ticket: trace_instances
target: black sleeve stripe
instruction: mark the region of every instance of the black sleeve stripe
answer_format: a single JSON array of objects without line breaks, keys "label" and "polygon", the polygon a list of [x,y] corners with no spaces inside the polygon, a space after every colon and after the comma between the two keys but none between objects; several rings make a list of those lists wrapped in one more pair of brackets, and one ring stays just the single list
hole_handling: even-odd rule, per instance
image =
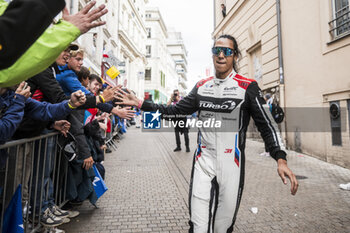
[{"label": "black sleeve stripe", "polygon": [[274,128],[271,122],[271,120],[262,107],[259,101],[258,100],[257,96],[255,99],[259,108],[262,113],[262,114],[264,117],[264,118],[268,124],[268,126],[270,129],[272,133],[274,140],[276,144],[276,146],[280,147],[279,140],[278,141],[278,136],[275,129]]}]

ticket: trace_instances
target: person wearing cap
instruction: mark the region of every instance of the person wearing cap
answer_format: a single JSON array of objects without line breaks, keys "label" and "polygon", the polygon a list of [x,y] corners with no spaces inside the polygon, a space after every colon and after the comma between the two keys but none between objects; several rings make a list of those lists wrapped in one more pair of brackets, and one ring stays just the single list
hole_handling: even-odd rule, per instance
[{"label": "person wearing cap", "polygon": [[79,49],[79,46],[77,44],[73,43],[71,43],[68,47],[69,51],[75,51]]},{"label": "person wearing cap", "polygon": [[[69,15],[67,8],[64,9],[63,14],[63,19],[59,21],[51,27],[47,29],[31,47],[12,65],[5,69],[0,70],[0,87],[8,87],[19,83],[41,72],[51,65],[63,50],[67,48],[71,42],[77,39],[80,35],[85,33],[92,28],[105,24],[105,21],[97,21],[98,18],[107,13],[107,9],[104,9],[106,5],[100,5],[97,9],[90,12],[91,8],[96,4],[96,1],[92,1],[84,7],[81,11],[74,15]],[[90,15],[91,12],[94,14]]]}]

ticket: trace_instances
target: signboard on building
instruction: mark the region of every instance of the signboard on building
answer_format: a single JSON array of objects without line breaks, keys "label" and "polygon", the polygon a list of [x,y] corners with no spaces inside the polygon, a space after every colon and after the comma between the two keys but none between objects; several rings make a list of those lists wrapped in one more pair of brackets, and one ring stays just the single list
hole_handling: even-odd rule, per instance
[{"label": "signboard on building", "polygon": [[106,73],[111,79],[115,79],[121,72],[114,66],[111,66],[106,72]]}]

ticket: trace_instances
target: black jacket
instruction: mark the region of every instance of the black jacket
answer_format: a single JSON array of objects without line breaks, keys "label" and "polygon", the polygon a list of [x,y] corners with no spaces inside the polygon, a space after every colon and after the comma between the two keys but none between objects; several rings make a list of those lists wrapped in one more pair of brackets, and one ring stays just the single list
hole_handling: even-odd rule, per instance
[{"label": "black jacket", "polygon": [[244,158],[246,134],[250,119],[252,117],[267,146],[269,152],[274,159],[286,159],[286,155],[281,137],[279,133],[278,127],[274,121],[270,111],[265,109],[266,104],[256,81],[245,78],[232,72],[227,78],[222,80],[212,77],[199,81],[188,95],[175,105],[171,105],[167,106],[155,104],[150,101],[145,101],[140,109],[147,111],[155,111],[159,110],[163,117],[171,115],[190,115],[198,110],[198,119],[202,121],[213,122],[217,121],[221,122],[221,127],[199,127],[198,143],[209,148],[213,148],[212,152],[214,155],[217,148],[218,153],[224,153],[223,148],[231,148],[236,139],[237,148]]},{"label": "black jacket", "polygon": [[82,160],[83,160],[91,156],[90,148],[89,148],[84,132],[84,123],[83,125],[84,119],[84,114],[85,110],[78,110],[74,111],[69,115],[67,119],[71,124],[70,132],[73,134],[77,142],[76,144],[77,154],[77,159]]},{"label": "black jacket", "polygon": [[50,24],[52,20],[65,6],[65,0],[13,0],[8,6],[3,15],[0,16],[0,26],[1,30],[0,37],[0,44],[2,48],[0,51],[0,70],[10,66],[34,43]]}]

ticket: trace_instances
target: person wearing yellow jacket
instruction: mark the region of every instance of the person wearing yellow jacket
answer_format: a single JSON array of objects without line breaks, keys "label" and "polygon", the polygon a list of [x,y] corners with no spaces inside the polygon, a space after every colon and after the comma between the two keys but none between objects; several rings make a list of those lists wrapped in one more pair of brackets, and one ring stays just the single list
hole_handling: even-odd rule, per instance
[{"label": "person wearing yellow jacket", "polygon": [[3,0],[0,0],[0,26],[1,30],[0,37],[0,70],[7,68],[14,64],[19,57],[39,38],[52,22],[53,18],[59,14],[64,8],[66,4],[64,0],[14,0],[8,3]]},{"label": "person wearing yellow jacket", "polygon": [[[97,1],[93,1],[88,4],[80,11],[74,15],[70,15],[66,7],[63,11],[63,15],[62,20],[47,29],[29,49],[11,66],[0,71],[0,87],[7,87],[15,85],[41,72],[51,65],[63,50],[65,49],[82,34],[87,32],[92,28],[105,24],[104,21],[95,21],[108,12],[104,5],[100,5],[97,9],[90,11]],[[0,0],[0,15],[3,13],[7,6],[4,2],[4,0]]]}]

